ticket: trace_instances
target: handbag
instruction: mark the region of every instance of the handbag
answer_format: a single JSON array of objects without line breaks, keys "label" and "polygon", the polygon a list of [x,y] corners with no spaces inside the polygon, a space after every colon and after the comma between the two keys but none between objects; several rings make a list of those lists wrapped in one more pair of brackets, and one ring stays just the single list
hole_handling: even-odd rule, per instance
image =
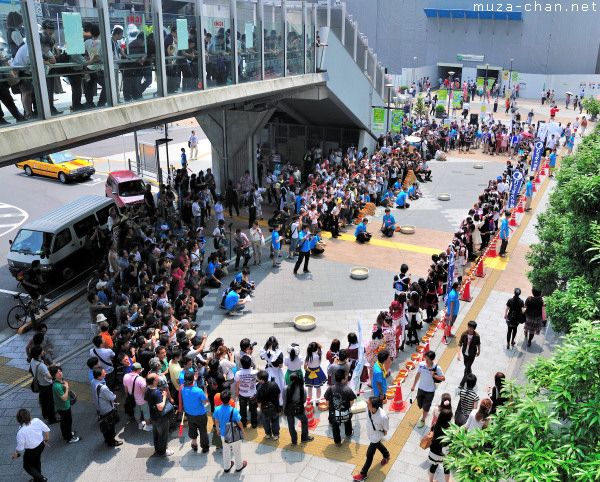
[{"label": "handbag", "polygon": [[277,416],[277,408],[274,403],[270,402],[265,402],[267,403],[263,403],[261,407],[261,411],[264,417],[269,418],[273,418]]},{"label": "handbag", "polygon": [[430,448],[432,444],[433,438],[434,437],[433,426],[432,429],[424,436],[420,442],[420,447],[424,450],[426,450]]},{"label": "handbag", "polygon": [[39,364],[38,364],[35,371],[34,377],[31,383],[30,387],[32,392],[35,393],[39,393],[39,382],[37,378],[37,374],[39,366]]},{"label": "handbag", "polygon": [[244,437],[242,430],[237,423],[233,421],[233,416],[234,410],[232,407],[229,421],[225,427],[224,439],[225,443],[233,443],[237,441],[242,440]]},{"label": "handbag", "polygon": [[103,416],[99,416],[98,421],[99,428],[102,434],[104,434],[112,430],[115,425],[121,420],[116,409]]},{"label": "handbag", "polygon": [[165,404],[162,411],[159,412],[162,417],[164,417],[169,416],[172,411],[174,411],[174,407],[172,403],[171,403],[169,399],[166,399]]},{"label": "handbag", "polygon": [[460,409],[460,402],[459,405],[456,410],[455,413],[454,417],[456,425],[460,427],[461,426],[465,425],[467,421],[467,419]]},{"label": "handbag", "polygon": [[136,403],[134,395],[135,389],[135,385],[136,381],[139,376],[140,375],[137,375],[134,380],[132,386],[132,391],[131,393],[127,393],[124,405],[124,411],[127,415],[132,416],[133,416]]}]

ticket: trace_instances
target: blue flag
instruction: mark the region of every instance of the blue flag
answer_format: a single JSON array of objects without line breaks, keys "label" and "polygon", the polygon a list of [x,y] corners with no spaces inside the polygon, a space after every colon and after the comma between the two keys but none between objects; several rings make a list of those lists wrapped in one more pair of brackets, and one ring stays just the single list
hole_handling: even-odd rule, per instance
[{"label": "blue flag", "polygon": [[532,173],[538,172],[543,151],[544,145],[545,144],[539,140],[535,142],[533,153],[532,155],[531,168]]},{"label": "blue flag", "polygon": [[453,247],[450,251],[450,253],[448,263],[449,263],[448,268],[448,282],[445,297],[444,295],[444,300],[447,305],[447,299],[450,291],[453,284],[454,278],[454,273],[455,253]]},{"label": "blue flag", "polygon": [[518,197],[523,179],[523,173],[518,170],[514,170],[512,177],[512,182],[509,199],[508,207],[511,208],[515,207],[517,203]]}]

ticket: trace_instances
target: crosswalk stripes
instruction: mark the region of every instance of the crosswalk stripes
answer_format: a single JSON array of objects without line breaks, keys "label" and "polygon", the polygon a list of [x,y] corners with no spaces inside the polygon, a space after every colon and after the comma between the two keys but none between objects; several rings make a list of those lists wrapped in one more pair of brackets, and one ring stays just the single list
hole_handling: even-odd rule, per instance
[{"label": "crosswalk stripes", "polygon": [[442,209],[439,211],[449,222],[452,227],[457,230],[463,220],[467,215],[468,209],[460,208],[455,208],[453,209]]},{"label": "crosswalk stripes", "polygon": [[0,203],[0,237],[7,234],[15,229],[27,220],[29,216],[27,212],[15,206],[4,203]]}]

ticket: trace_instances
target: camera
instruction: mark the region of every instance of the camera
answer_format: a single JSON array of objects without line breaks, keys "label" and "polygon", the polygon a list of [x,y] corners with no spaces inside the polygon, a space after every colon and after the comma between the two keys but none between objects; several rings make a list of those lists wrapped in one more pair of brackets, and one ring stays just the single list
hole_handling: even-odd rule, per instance
[{"label": "camera", "polygon": [[250,346],[253,348],[253,347],[257,345],[257,342],[252,342]]}]

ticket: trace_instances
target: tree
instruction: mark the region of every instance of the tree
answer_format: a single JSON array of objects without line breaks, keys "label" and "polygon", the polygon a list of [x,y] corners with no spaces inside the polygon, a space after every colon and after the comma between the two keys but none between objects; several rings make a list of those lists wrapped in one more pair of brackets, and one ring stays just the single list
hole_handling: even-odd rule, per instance
[{"label": "tree", "polygon": [[600,101],[599,101],[592,96],[589,97],[584,99],[583,102],[583,106],[592,116],[592,120],[595,120],[598,114],[600,114]]},{"label": "tree", "polygon": [[426,117],[428,113],[428,110],[423,98],[419,96],[416,100],[414,106],[413,110],[415,115],[420,117],[421,118]]},{"label": "tree", "polygon": [[468,431],[453,424],[446,432],[446,439],[450,444],[444,465],[454,471],[455,479],[462,482],[513,480],[517,481],[578,482],[600,480],[600,326],[588,320],[580,320],[557,348],[555,354],[547,359],[538,358],[526,371],[528,382],[522,387],[511,381],[506,383],[504,394],[510,400],[491,417],[487,429]]},{"label": "tree", "polygon": [[[600,241],[600,233],[596,223],[600,209],[600,168],[597,160],[600,156],[600,133],[597,129],[582,141],[575,154],[564,158],[561,169],[557,175],[557,185],[550,197],[549,206],[546,212],[538,217],[537,234],[539,242],[532,245],[527,257],[532,270],[528,272],[528,276],[533,285],[542,291],[546,297],[547,311],[553,327],[557,332],[567,332],[574,320],[583,315],[581,305],[591,306],[599,302],[595,292],[600,282],[600,263],[591,261],[597,258],[593,240]],[[581,298],[589,297],[585,303],[577,304]],[[595,313],[586,314],[587,319]]]}]

